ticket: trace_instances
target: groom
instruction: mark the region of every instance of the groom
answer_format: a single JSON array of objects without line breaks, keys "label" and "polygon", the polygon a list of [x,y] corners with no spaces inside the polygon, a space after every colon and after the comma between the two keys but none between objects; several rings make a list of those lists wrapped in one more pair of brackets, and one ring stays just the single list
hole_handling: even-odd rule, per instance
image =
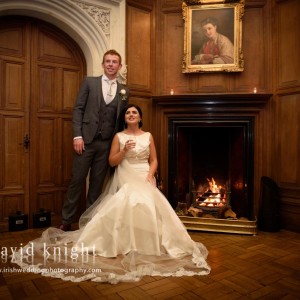
[{"label": "groom", "polygon": [[89,172],[89,185],[87,197],[87,205],[88,207],[94,203],[101,193],[103,185],[108,168],[108,158],[113,135],[118,131],[120,113],[128,103],[128,99],[129,91],[127,87],[121,84],[116,80],[118,73],[122,66],[122,60],[120,54],[114,50],[109,50],[104,54],[102,64],[104,74],[99,77],[86,77],[81,85],[73,112],[73,142],[74,154],[71,181],[68,188],[62,211],[62,223],[58,228],[65,231],[71,230],[71,224],[79,206],[83,186]]}]

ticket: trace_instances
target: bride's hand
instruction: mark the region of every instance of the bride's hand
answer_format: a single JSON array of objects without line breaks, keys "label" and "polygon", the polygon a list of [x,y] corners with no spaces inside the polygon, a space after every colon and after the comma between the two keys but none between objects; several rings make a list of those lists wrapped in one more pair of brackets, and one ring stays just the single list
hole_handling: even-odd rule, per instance
[{"label": "bride's hand", "polygon": [[125,151],[129,151],[127,150],[132,149],[135,147],[136,143],[134,140],[129,139],[129,140],[126,141],[124,148]]},{"label": "bride's hand", "polygon": [[148,173],[146,180],[152,185],[155,187],[156,187],[156,180],[154,176],[150,173]]}]

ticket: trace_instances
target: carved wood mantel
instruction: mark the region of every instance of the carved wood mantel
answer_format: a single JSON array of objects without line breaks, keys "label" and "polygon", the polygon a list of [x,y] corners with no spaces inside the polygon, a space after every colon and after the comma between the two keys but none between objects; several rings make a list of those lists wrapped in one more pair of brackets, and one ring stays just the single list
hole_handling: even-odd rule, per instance
[{"label": "carved wood mantel", "polygon": [[219,116],[238,116],[242,115],[255,116],[262,110],[272,95],[263,93],[239,94],[233,93],[235,94],[193,94],[171,95],[153,96],[153,116],[154,132],[160,151],[159,153],[165,160],[167,157],[168,123],[169,118],[188,116],[210,117]]}]

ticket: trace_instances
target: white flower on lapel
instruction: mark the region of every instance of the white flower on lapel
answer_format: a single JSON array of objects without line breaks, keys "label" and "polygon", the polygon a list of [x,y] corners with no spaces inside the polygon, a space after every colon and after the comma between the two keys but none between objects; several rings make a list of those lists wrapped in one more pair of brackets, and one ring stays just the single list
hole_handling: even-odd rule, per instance
[{"label": "white flower on lapel", "polygon": [[121,100],[126,100],[127,99],[126,90],[125,89],[121,89],[119,93],[120,97],[121,95]]}]

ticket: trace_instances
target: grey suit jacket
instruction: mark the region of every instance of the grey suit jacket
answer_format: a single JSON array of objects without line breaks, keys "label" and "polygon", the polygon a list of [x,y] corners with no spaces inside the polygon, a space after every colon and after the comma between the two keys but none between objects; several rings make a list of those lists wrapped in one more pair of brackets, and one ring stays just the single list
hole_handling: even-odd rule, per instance
[{"label": "grey suit jacket", "polygon": [[[78,93],[76,103],[74,107],[73,114],[73,137],[82,136],[86,144],[91,143],[97,133],[98,125],[100,118],[101,111],[100,106],[100,102],[103,98],[102,87],[102,76],[97,77],[85,77],[83,82]],[[119,119],[120,113],[128,103],[129,91],[127,87],[117,82],[117,90],[116,95],[118,103],[117,106],[117,116],[115,129],[112,135],[117,131],[119,123]],[[126,92],[126,96],[121,96],[120,92],[123,88]]]}]

